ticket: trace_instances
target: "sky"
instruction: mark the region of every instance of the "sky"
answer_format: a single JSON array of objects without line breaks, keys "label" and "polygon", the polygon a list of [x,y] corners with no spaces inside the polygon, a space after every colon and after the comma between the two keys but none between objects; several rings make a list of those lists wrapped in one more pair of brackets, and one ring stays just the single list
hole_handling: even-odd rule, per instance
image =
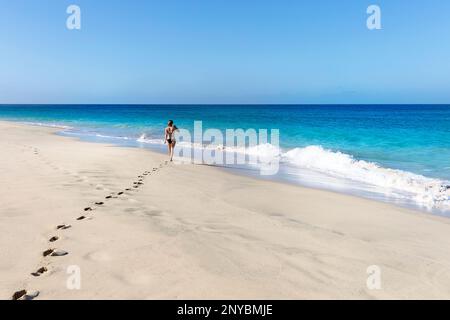
[{"label": "sky", "polygon": [[[450,1],[446,0],[347,0],[343,1],[329,0],[129,0],[0,0],[0,104],[79,104],[83,103],[154,104],[164,103],[271,104],[297,103],[301,104],[435,103],[450,104]],[[81,30],[70,30],[66,27],[67,7],[73,3],[81,8]],[[377,4],[381,10],[381,30],[369,30],[366,25],[368,5]]]}]

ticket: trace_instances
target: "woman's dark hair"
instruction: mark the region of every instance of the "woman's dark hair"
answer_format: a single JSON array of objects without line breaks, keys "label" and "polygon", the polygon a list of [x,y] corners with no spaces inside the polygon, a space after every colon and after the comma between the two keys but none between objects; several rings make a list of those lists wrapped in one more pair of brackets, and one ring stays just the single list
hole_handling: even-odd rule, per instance
[{"label": "woman's dark hair", "polygon": [[169,120],[168,124],[171,125],[173,124],[173,120]]}]

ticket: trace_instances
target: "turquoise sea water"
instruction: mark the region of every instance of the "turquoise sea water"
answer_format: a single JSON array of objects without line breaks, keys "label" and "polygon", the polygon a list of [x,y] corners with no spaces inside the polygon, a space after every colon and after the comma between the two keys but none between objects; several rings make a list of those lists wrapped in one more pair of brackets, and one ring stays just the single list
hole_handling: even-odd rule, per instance
[{"label": "turquoise sea water", "polygon": [[356,194],[380,200],[415,206],[445,214],[449,213],[450,149],[450,105],[150,105],[146,106],[128,105],[0,105],[0,120],[9,120],[44,125],[66,126],[62,134],[79,136],[84,139],[157,149],[162,150],[162,133],[168,119],[173,119],[179,128],[192,130],[195,120],[203,121],[203,129],[216,128],[221,130],[241,128],[246,129],[280,129],[280,149],[261,149],[260,152],[270,152],[281,160],[281,166],[276,178],[300,184]]}]

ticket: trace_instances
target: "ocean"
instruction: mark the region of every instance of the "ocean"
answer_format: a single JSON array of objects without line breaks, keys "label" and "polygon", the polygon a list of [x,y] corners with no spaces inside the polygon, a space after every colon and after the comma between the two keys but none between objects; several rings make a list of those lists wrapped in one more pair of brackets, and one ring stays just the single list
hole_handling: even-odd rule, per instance
[{"label": "ocean", "polygon": [[273,179],[315,188],[325,189],[415,208],[446,216],[450,216],[450,105],[0,105],[0,120],[8,120],[37,125],[61,127],[61,135],[74,136],[84,140],[113,143],[119,145],[144,148],[165,152],[163,141],[163,131],[168,120],[172,119],[179,128],[193,130],[194,121],[202,121],[203,130],[214,128],[224,132],[228,129],[279,129],[279,146],[264,145],[256,151],[280,160],[280,168],[277,174],[269,177],[259,176],[251,165],[247,166],[233,167],[229,170],[266,179]]}]

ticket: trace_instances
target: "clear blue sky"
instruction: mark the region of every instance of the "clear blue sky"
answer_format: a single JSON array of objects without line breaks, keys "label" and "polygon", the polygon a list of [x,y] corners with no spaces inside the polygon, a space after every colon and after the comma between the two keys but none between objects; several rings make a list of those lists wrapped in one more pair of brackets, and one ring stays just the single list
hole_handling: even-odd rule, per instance
[{"label": "clear blue sky", "polygon": [[[450,0],[389,0],[383,1],[345,0],[308,0],[145,0],[0,0],[0,103],[450,103]],[[81,6],[82,29],[77,31],[66,30],[66,8],[70,3]],[[366,28],[366,9],[371,4],[378,4],[382,11],[382,30],[371,31]]]}]

